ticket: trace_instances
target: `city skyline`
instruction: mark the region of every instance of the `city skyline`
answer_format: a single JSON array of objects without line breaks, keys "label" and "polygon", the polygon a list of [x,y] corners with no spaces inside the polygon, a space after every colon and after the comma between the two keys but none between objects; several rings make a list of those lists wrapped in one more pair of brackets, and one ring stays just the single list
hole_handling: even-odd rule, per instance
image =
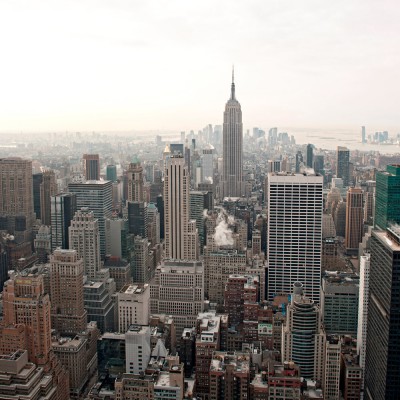
[{"label": "city skyline", "polygon": [[394,1],[385,2],[385,9],[376,1],[337,2],[330,4],[310,1],[306,4],[290,1],[278,4],[255,1],[248,4],[173,2],[152,4],[147,2],[90,3],[50,2],[43,0],[32,5],[10,2],[0,5],[2,20],[0,31],[8,39],[3,48],[4,59],[9,61],[3,64],[0,124],[2,132],[86,130],[179,130],[203,126],[210,121],[221,123],[221,105],[225,101],[224,90],[230,79],[229,70],[234,62],[241,89],[241,102],[246,105],[244,126],[280,126],[359,129],[362,124],[371,129],[400,129],[395,103],[399,85],[396,78],[400,60],[397,54],[399,29],[397,22],[400,10]]}]

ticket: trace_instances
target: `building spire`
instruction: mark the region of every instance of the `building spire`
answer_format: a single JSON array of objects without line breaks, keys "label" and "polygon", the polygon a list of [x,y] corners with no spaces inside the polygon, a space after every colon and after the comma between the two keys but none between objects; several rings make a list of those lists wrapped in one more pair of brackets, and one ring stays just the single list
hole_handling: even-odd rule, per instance
[{"label": "building spire", "polygon": [[234,100],[235,98],[235,91],[234,74],[234,66],[232,66],[232,76],[231,93],[231,99]]}]

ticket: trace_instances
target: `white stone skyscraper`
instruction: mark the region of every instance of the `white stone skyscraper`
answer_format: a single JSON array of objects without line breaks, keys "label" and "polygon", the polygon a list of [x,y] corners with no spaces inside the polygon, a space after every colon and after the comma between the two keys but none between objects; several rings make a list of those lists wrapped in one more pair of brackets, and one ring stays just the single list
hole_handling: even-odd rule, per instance
[{"label": "white stone skyscraper", "polygon": [[319,175],[302,173],[281,173],[268,173],[268,186],[267,190],[268,208],[267,236],[268,244],[268,299],[272,300],[275,295],[281,293],[290,293],[295,281],[303,282],[305,295],[318,304],[320,299],[321,272],[322,221],[323,203],[323,177]]},{"label": "white stone skyscraper", "polygon": [[243,175],[243,134],[242,113],[240,103],[236,100],[235,93],[234,75],[232,74],[231,96],[226,105],[224,114],[223,131],[223,160],[222,183],[222,193],[223,197],[240,197],[244,194]]},{"label": "white stone skyscraper", "polygon": [[189,203],[190,177],[184,158],[180,155],[170,157],[165,168],[164,183],[164,199],[165,243],[165,258],[179,260],[194,260],[198,259],[199,250],[198,239],[198,233],[196,227],[196,221],[189,221]]},{"label": "white stone skyscraper", "polygon": [[76,212],[69,228],[69,243],[70,249],[76,250],[78,257],[83,259],[84,270],[84,274],[92,279],[96,279],[101,268],[100,249],[100,238],[98,220],[94,218],[94,213],[87,208],[80,208],[82,209]]}]

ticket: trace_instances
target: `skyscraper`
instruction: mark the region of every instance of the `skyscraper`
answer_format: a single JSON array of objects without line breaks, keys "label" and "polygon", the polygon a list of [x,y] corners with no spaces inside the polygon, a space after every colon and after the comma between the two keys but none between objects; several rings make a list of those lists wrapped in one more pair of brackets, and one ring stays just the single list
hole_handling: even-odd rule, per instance
[{"label": "skyscraper", "polygon": [[243,175],[243,163],[242,159],[243,155],[243,134],[242,113],[240,104],[236,99],[235,92],[234,76],[232,72],[231,96],[225,107],[223,129],[223,161],[222,184],[222,189],[223,197],[240,197],[244,194]]},{"label": "skyscraper", "polygon": [[345,242],[345,246],[347,254],[353,254],[358,255],[358,250],[359,244],[362,240],[363,235],[364,231],[363,226],[364,219],[363,198],[363,193],[362,189],[358,188],[350,188],[347,192],[346,211],[346,219]]},{"label": "skyscraper", "polygon": [[293,292],[290,303],[287,310],[286,323],[282,331],[282,357],[283,361],[292,360],[301,367],[301,377],[317,380],[322,378],[322,372],[320,366],[323,365],[325,341],[325,335],[322,330],[322,324],[320,316],[320,309],[308,296],[303,295],[303,285],[299,282],[295,282],[293,286]]},{"label": "skyscraper", "polygon": [[25,221],[25,230],[30,231],[33,223],[33,196],[32,173],[32,162],[16,157],[0,158],[0,191],[1,195],[0,202],[0,216],[6,217],[8,221],[8,229],[13,233],[15,233],[18,217],[22,217]]},{"label": "skyscraper", "polygon": [[362,143],[366,143],[366,131],[365,126],[363,126],[361,127],[362,131]]},{"label": "skyscraper", "polygon": [[370,271],[368,315],[366,343],[365,378],[365,388],[364,395],[367,400],[394,400],[399,398],[400,386],[400,320],[399,316],[400,310],[400,230],[394,226],[384,231],[373,231],[370,243]]},{"label": "skyscraper", "polygon": [[84,207],[88,207],[93,213],[95,218],[98,220],[100,236],[100,251],[101,257],[104,257],[106,252],[105,229],[105,219],[112,216],[112,182],[108,181],[87,181],[84,183],[70,183],[68,186],[69,192],[76,194],[77,206],[78,210]]},{"label": "skyscraper", "polygon": [[306,164],[308,168],[313,168],[313,164],[314,156],[313,152],[314,146],[315,145],[309,144],[307,146],[307,152],[306,157],[307,155]]},{"label": "skyscraper", "polygon": [[[190,179],[187,167],[182,156],[178,155],[169,157],[165,171],[164,189],[165,245],[165,259],[171,259],[180,260],[184,259],[189,260],[194,260],[198,258],[198,235],[195,227],[196,221],[189,221],[189,183]],[[192,246],[193,240],[194,235],[194,247]]]},{"label": "skyscraper", "polygon": [[99,180],[100,178],[100,164],[99,155],[97,154],[83,154],[83,160],[82,158],[84,175],[86,180]]},{"label": "skyscraper", "polygon": [[43,225],[51,225],[51,196],[55,196],[57,192],[57,186],[55,178],[55,174],[54,171],[48,170],[43,173],[42,178],[42,182],[40,185],[40,218]]},{"label": "skyscraper", "polygon": [[268,264],[268,297],[271,301],[275,295],[281,293],[290,293],[295,281],[303,282],[305,295],[319,304],[320,290],[321,268],[322,222],[323,200],[322,190],[323,186],[323,177],[315,174],[301,174],[269,173],[268,178],[268,233],[268,250],[267,254]]},{"label": "skyscraper", "polygon": [[83,285],[83,280],[84,270],[82,258],[79,258],[76,250],[72,250],[56,249],[50,259],[50,283],[52,328],[62,335],[75,335],[85,330],[87,322],[87,313],[84,308]]},{"label": "skyscraper", "polygon": [[139,160],[135,157],[132,163],[129,164],[129,168],[127,172],[128,180],[128,195],[127,200],[131,202],[143,202],[143,168]]},{"label": "skyscraper", "polygon": [[106,179],[110,181],[115,182],[117,181],[117,169],[115,165],[107,165],[106,170]]},{"label": "skyscraper", "polygon": [[40,195],[40,190],[41,184],[43,180],[43,173],[41,172],[33,174],[32,180],[33,186],[33,203],[34,211],[36,215],[36,218],[39,219],[41,218]]},{"label": "skyscraper", "polygon": [[53,251],[58,247],[65,249],[69,249],[69,234],[68,229],[75,213],[77,209],[76,202],[76,195],[72,193],[62,193],[51,197],[50,211],[51,213],[51,235],[52,245],[51,247]]},{"label": "skyscraper", "polygon": [[82,209],[76,212],[69,228],[69,241],[70,249],[76,250],[78,257],[83,259],[84,274],[93,279],[97,278],[98,273],[101,269],[100,252],[100,240],[98,220],[94,216],[93,212],[86,208],[80,208]]},{"label": "skyscraper", "polygon": [[343,184],[345,187],[349,186],[350,178],[349,174],[350,160],[349,162],[350,153],[348,149],[346,147],[338,146],[337,149],[336,173],[336,176],[343,179]]},{"label": "skyscraper", "polygon": [[378,171],[376,174],[375,220],[375,227],[385,230],[389,223],[400,223],[400,165],[388,165],[385,171]]},{"label": "skyscraper", "polygon": [[51,349],[51,334],[50,305],[49,295],[44,293],[44,283],[42,275],[32,274],[17,275],[13,274],[5,284],[3,293],[4,315],[4,322],[6,326],[10,325],[25,324],[26,346],[29,357],[29,361],[40,365],[44,365],[48,363]]}]

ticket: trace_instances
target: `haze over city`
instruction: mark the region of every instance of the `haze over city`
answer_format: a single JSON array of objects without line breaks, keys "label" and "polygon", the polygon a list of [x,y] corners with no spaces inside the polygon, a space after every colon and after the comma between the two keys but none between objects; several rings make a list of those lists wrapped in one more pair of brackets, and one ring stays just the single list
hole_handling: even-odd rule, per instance
[{"label": "haze over city", "polygon": [[359,134],[361,124],[373,130],[388,130],[394,135],[400,131],[397,102],[399,90],[399,7],[396,1],[338,1],[334,2],[304,1],[189,2],[181,1],[57,1],[3,1],[0,5],[0,32],[2,39],[2,53],[0,109],[0,132],[11,132],[152,130],[177,131],[202,128],[206,123],[219,124],[222,119],[222,105],[227,101],[231,66],[235,65],[237,96],[243,106],[245,130],[257,125],[266,130],[273,126],[326,130],[343,129]]}]

